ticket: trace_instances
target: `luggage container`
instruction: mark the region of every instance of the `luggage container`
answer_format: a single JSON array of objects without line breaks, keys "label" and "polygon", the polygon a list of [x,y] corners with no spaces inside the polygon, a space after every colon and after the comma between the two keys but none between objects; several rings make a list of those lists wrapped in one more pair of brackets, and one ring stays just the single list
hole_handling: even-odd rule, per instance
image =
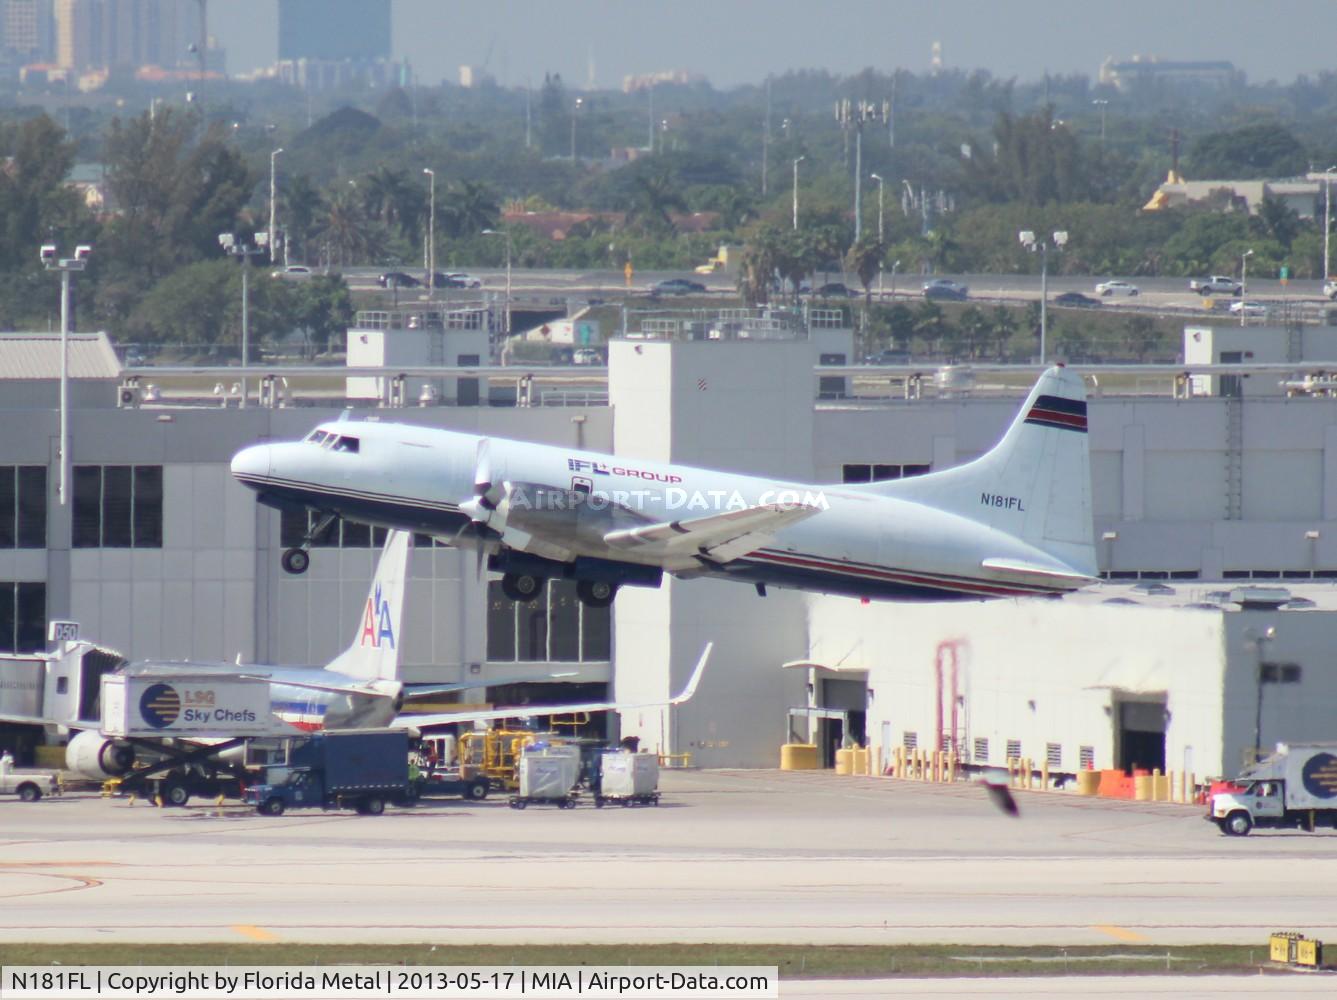
[{"label": "luggage container", "polygon": [[594,798],[595,806],[601,808],[605,803],[620,802],[623,806],[640,805],[658,805],[660,796],[658,791],[659,767],[657,755],[649,753],[636,753],[625,751],[610,751],[602,755],[599,789]]},{"label": "luggage container", "polygon": [[579,748],[572,746],[549,746],[541,748],[528,748],[521,756],[519,767],[519,793],[509,799],[511,808],[522,809],[532,803],[553,803],[564,809],[575,807],[578,793],[574,789],[579,780],[580,760]]}]

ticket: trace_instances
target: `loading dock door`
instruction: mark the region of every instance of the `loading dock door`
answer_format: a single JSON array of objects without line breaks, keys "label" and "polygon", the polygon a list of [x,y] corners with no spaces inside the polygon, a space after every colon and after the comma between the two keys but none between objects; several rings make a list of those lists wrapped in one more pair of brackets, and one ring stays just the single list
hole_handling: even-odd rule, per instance
[{"label": "loading dock door", "polygon": [[1118,730],[1116,740],[1119,767],[1126,771],[1136,769],[1165,771],[1165,750],[1166,704],[1164,700],[1151,701],[1121,701],[1117,703]]}]

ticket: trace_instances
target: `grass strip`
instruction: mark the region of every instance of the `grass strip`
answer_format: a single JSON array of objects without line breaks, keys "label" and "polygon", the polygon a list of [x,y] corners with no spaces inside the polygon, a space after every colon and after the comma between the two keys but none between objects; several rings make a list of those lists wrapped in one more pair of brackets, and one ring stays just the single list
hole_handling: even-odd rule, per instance
[{"label": "grass strip", "polygon": [[178,944],[127,943],[77,944],[0,944],[0,967],[42,965],[141,965],[156,966],[223,965],[320,966],[328,965],[609,966],[778,966],[782,978],[969,977],[1162,974],[1256,974],[1261,967],[1282,968],[1269,962],[1266,945],[1200,945],[1164,947],[1148,945],[1031,946],[1027,947],[960,945],[829,946],[674,944],[612,945],[432,945],[428,944],[324,945],[276,943]]}]

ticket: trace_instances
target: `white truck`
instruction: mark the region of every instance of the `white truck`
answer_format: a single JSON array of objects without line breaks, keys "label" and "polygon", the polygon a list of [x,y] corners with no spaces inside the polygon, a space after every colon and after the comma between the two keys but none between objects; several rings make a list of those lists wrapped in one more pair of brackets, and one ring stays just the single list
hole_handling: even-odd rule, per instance
[{"label": "white truck", "polygon": [[1278,744],[1276,752],[1250,766],[1233,783],[1238,790],[1220,791],[1211,796],[1207,819],[1217,824],[1225,835],[1245,836],[1255,827],[1298,828],[1312,832],[1321,826],[1337,827],[1337,743],[1311,744]]},{"label": "white truck", "polygon": [[1206,279],[1194,279],[1189,282],[1189,289],[1203,296],[1222,294],[1236,296],[1242,295],[1243,291],[1242,283],[1230,276],[1213,275]]},{"label": "white truck", "polygon": [[37,801],[45,795],[59,795],[61,790],[54,772],[44,771],[14,770],[13,759],[7,752],[0,755],[0,794],[16,794],[22,801],[29,802]]}]

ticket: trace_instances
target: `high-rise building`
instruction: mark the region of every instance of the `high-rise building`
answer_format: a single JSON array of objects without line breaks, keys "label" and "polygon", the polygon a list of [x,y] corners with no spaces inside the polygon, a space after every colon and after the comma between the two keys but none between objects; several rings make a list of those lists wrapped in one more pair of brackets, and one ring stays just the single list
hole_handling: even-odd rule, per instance
[{"label": "high-rise building", "polygon": [[391,0],[279,0],[279,60],[365,61],[388,60],[391,53]]},{"label": "high-rise building", "polygon": [[52,58],[52,0],[0,0],[0,37],[3,49],[16,59],[28,62],[41,62]]},{"label": "high-rise building", "polygon": [[62,67],[78,71],[94,68],[137,68],[150,65],[170,68],[191,66],[196,58],[189,48],[199,42],[201,4],[196,0],[55,0],[54,10],[56,61]]}]

